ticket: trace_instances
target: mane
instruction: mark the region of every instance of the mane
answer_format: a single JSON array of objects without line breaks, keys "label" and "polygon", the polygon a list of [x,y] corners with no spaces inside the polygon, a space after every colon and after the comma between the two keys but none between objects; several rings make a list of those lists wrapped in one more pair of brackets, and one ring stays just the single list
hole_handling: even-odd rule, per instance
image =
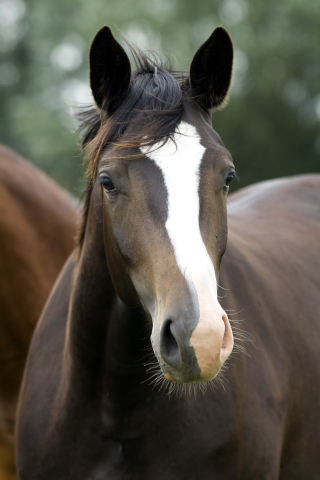
[{"label": "mane", "polygon": [[[132,75],[128,94],[119,108],[110,115],[103,117],[97,107],[91,107],[84,110],[77,115],[81,123],[78,130],[82,136],[82,147],[88,160],[87,175],[88,179],[82,223],[79,235],[79,245],[81,249],[84,240],[91,195],[101,154],[107,147],[112,145],[118,153],[117,158],[123,158],[121,152],[125,149],[157,144],[159,146],[172,138],[181,119],[184,107],[181,85],[187,77],[184,73],[173,70],[168,60],[164,63],[153,53],[147,55],[139,49],[126,41],[134,59],[135,69]],[[135,133],[128,133],[127,129],[130,124],[130,131]]]}]

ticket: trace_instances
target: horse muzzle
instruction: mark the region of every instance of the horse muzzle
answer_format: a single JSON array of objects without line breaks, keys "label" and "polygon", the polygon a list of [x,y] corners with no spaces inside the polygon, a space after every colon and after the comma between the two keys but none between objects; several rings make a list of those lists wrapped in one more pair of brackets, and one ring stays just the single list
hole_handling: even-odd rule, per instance
[{"label": "horse muzzle", "polygon": [[218,303],[215,309],[208,315],[204,315],[197,321],[189,315],[183,314],[167,315],[159,328],[155,322],[151,338],[153,348],[163,373],[168,380],[186,383],[212,380],[219,372],[221,367],[232,352],[233,344],[233,336],[229,321],[226,314]]}]

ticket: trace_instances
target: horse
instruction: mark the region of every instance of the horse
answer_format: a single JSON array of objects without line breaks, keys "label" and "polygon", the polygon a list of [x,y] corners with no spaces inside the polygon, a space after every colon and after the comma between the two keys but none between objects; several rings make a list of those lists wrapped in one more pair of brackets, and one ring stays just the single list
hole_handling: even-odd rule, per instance
[{"label": "horse", "polygon": [[41,172],[9,148],[0,145],[0,480],[16,479],[13,445],[15,416],[18,394],[29,344],[35,325],[56,278],[66,259],[75,246],[76,225],[78,214],[73,200],[61,189]]},{"label": "horse", "polygon": [[314,175],[275,180],[251,186],[235,194],[228,204],[229,229],[227,253],[227,195],[236,173],[231,155],[212,126],[211,112],[226,104],[232,75],[233,45],[227,30],[218,26],[194,56],[187,76],[130,46],[136,66],[132,73],[129,57],[106,26],[96,34],[90,49],[90,80],[95,106],[86,113],[83,143],[89,160],[87,193],[78,245],[65,264],[33,336],[20,397],[17,442],[17,464],[21,480],[189,480],[206,479],[287,480],[320,478],[320,449],[318,388],[320,375],[320,324],[317,311],[320,287],[319,223],[320,175]]}]

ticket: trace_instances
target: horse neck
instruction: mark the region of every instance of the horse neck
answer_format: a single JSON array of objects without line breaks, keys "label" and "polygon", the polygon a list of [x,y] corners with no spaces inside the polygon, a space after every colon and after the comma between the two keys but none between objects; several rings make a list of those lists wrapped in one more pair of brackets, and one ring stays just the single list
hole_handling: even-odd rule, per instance
[{"label": "horse neck", "polygon": [[147,321],[140,307],[133,308],[126,306],[117,296],[113,286],[106,259],[103,237],[102,224],[96,221],[95,217],[91,215],[92,220],[87,227],[90,233],[86,234],[74,275],[74,283],[69,312],[67,334],[67,347],[66,351],[69,377],[73,389],[76,384],[81,389],[87,389],[90,393],[107,390],[117,396],[122,396],[123,392],[136,388],[140,390],[141,383],[145,380],[145,368],[143,364],[143,358],[150,343],[147,332]]}]

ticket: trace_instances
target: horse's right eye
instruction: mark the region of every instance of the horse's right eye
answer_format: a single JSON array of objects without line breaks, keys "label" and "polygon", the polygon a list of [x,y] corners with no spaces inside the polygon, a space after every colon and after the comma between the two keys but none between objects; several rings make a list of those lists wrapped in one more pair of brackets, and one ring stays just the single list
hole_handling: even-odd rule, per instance
[{"label": "horse's right eye", "polygon": [[106,191],[107,192],[111,192],[115,190],[115,187],[110,177],[109,176],[104,174],[105,175],[101,175],[101,179],[103,186]]}]

